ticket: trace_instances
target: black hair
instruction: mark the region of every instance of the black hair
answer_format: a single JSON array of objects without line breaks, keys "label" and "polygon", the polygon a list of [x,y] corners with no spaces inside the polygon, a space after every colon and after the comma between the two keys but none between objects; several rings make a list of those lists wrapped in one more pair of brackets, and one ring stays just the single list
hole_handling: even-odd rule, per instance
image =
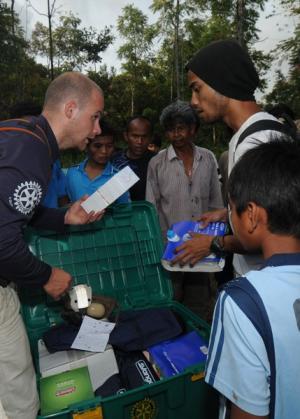
[{"label": "black hair", "polygon": [[152,134],[153,128],[151,120],[149,118],[142,115],[134,115],[127,119],[125,127],[125,131],[128,133],[130,126],[132,122],[132,121],[136,120],[140,120],[144,121],[148,123],[150,128],[150,134]]},{"label": "black hair", "polygon": [[266,107],[266,111],[268,112],[277,118],[279,118],[285,115],[288,115],[293,121],[295,118],[295,114],[293,110],[287,105],[283,103],[279,103],[275,105],[270,107]]},{"label": "black hair", "polygon": [[177,100],[169,105],[165,108],[163,110],[160,117],[160,123],[166,132],[171,129],[177,124],[181,123],[188,126],[194,125],[197,132],[200,123],[199,118],[197,113],[191,106],[188,102],[180,101],[182,100]]},{"label": "black hair", "polygon": [[235,205],[237,214],[240,215],[246,208],[249,202],[253,202],[266,210],[268,218],[268,228],[271,233],[289,235],[300,239],[300,144],[296,141],[292,141],[290,137],[282,137],[272,137],[271,142],[260,145],[246,152],[236,164],[231,172],[228,183],[229,198]]},{"label": "black hair", "polygon": [[286,132],[294,139],[298,138],[297,137],[297,127],[294,121],[295,117],[295,113],[293,111],[288,105],[281,103],[271,107],[267,107],[266,110],[268,112],[277,118],[281,122],[282,122],[286,129]]},{"label": "black hair", "polygon": [[103,136],[110,136],[114,137],[116,135],[116,131],[115,130],[107,120],[103,119],[100,120],[101,134],[96,137]]},{"label": "black hair", "polygon": [[155,144],[156,146],[161,147],[162,145],[162,140],[160,135],[156,133],[155,135],[154,133],[152,140],[151,139],[151,144]]},{"label": "black hair", "polygon": [[88,144],[90,144],[102,137],[106,137],[107,136],[112,137],[113,141],[115,140],[116,132],[112,126],[104,119],[101,119],[100,122],[101,133],[97,135],[93,138],[89,138],[89,140]]}]

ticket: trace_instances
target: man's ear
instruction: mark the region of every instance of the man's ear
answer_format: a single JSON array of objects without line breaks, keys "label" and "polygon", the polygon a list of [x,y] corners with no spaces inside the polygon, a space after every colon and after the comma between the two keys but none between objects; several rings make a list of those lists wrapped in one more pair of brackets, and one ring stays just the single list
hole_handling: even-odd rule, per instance
[{"label": "man's ear", "polygon": [[73,119],[72,118],[77,110],[78,108],[77,104],[75,100],[71,100],[67,102],[64,107],[65,116],[69,119]]},{"label": "man's ear", "polygon": [[259,206],[255,203],[253,202],[249,202],[247,206],[248,229],[248,233],[253,233],[259,226],[268,224],[267,223],[267,214],[264,208],[263,208]]},{"label": "man's ear", "polygon": [[128,138],[127,131],[124,131],[123,133],[123,137],[126,142],[128,142]]}]

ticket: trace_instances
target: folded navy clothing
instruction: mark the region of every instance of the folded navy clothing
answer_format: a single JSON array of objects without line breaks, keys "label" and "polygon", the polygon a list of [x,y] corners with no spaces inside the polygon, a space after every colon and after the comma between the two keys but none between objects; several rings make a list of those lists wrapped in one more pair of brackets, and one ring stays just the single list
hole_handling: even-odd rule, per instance
[{"label": "folded navy clothing", "polygon": [[126,389],[133,389],[142,386],[146,384],[150,384],[154,383],[160,380],[149,361],[145,358],[144,354],[140,351],[128,352],[117,350],[116,349],[115,354],[119,370],[120,377],[123,384]]},{"label": "folded navy clothing", "polygon": [[130,310],[122,312],[119,315],[116,326],[110,334],[109,343],[114,346],[125,351],[138,351],[143,350],[150,346],[165,340],[167,340],[177,336],[182,333],[182,329],[176,318],[171,310],[167,308],[150,308],[152,309],[136,310]]},{"label": "folded navy clothing", "polygon": [[105,397],[114,396],[112,395],[120,394],[124,393],[127,389],[124,387],[119,374],[114,374],[103,383],[100,387],[96,389],[95,394],[96,396]]},{"label": "folded navy clothing", "polygon": [[78,332],[80,327],[74,325],[66,324],[60,324],[52,327],[47,331],[43,334],[43,339],[47,349],[51,353],[59,351],[67,350],[71,349],[71,346]]}]

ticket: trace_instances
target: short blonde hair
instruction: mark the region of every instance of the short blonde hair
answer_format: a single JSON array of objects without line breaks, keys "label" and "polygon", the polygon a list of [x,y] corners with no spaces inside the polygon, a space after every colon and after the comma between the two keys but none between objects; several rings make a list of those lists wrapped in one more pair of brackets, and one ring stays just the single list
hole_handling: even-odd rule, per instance
[{"label": "short blonde hair", "polygon": [[103,95],[102,89],[93,81],[83,74],[79,72],[65,72],[53,80],[50,84],[46,92],[44,102],[43,110],[53,111],[63,102],[74,99],[78,101],[78,106],[81,107],[85,105],[88,101],[92,95],[93,91],[97,90]]}]

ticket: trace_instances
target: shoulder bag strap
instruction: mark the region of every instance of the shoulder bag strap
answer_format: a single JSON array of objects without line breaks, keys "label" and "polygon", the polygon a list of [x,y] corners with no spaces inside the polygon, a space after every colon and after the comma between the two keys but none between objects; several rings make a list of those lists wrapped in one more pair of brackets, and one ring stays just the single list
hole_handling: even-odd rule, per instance
[{"label": "shoulder bag strap", "polygon": [[234,301],[249,319],[262,338],[265,345],[270,365],[270,370],[271,374],[270,379],[270,413],[269,418],[273,419],[275,414],[276,379],[276,374],[275,353],[273,336],[271,326],[264,304],[259,294],[252,284],[248,280],[247,278],[243,277],[233,281],[231,281],[224,286],[224,290]]},{"label": "shoulder bag strap", "polygon": [[267,120],[262,120],[255,122],[245,129],[240,136],[238,140],[235,148],[235,152],[237,148],[244,140],[246,138],[252,134],[258,132],[262,131],[269,130],[280,132],[286,134],[290,136],[290,134],[287,129],[283,124],[278,121],[273,120],[269,120],[265,119]]}]

